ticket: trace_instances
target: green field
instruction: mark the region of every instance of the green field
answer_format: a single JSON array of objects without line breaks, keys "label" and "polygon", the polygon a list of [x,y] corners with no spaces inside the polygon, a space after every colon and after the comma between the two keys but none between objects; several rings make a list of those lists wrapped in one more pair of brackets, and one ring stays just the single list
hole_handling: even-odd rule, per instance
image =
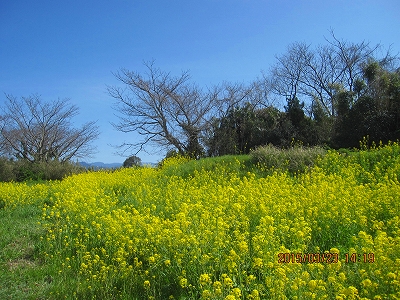
[{"label": "green field", "polygon": [[266,150],[263,156],[230,156],[193,160],[178,157],[167,160],[159,168],[133,168],[110,171],[89,172],[71,176],[59,181],[36,183],[0,183],[0,299],[400,299],[400,145],[394,143],[360,151],[330,151],[310,163],[296,154],[272,154]]}]

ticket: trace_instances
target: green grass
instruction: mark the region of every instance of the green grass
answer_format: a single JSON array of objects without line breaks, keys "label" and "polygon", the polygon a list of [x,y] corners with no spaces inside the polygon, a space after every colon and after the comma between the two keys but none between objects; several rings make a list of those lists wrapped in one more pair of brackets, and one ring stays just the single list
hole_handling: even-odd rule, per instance
[{"label": "green grass", "polygon": [[31,205],[21,206],[11,209],[0,209],[0,299],[47,299],[53,284],[53,276],[51,266],[45,264],[40,252],[40,237],[44,233],[42,228],[38,223],[41,216],[41,208],[34,204]]},{"label": "green grass", "polygon": [[[218,168],[223,167],[229,171],[229,172],[234,173],[241,175],[245,175],[247,172],[251,171],[256,168],[253,164],[249,155],[226,155],[224,156],[207,158],[203,158],[199,160],[190,160],[182,164],[165,167],[163,167],[163,174],[170,176],[178,176],[183,178],[187,178],[193,175],[196,171],[200,171],[200,170],[212,172]],[[243,163],[245,167],[238,168],[237,161]],[[230,174],[226,174],[227,176]]]},{"label": "green grass", "polygon": [[[59,274],[59,266],[52,264],[52,259],[46,260],[45,252],[51,253],[56,256],[58,252],[43,248],[45,242],[41,240],[42,236],[46,236],[45,230],[40,223],[42,219],[42,209],[44,204],[55,205],[49,198],[35,200],[34,204],[25,204],[8,207],[0,196],[0,299],[63,299],[87,299],[91,299],[93,294],[81,287],[80,278],[72,273],[68,278]],[[347,167],[357,166],[358,176],[358,182],[362,184],[373,184],[378,182],[391,180],[395,181],[400,179],[400,148],[397,144],[390,148],[376,149],[370,149],[366,151],[331,151],[331,155],[321,158],[326,151],[319,149],[296,148],[285,150],[268,147],[259,148],[249,155],[233,155],[197,160],[191,160],[183,163],[163,167],[162,176],[167,183],[170,176],[177,176],[186,179],[196,176],[196,172],[203,171],[212,173],[219,172],[225,172],[223,177],[236,176],[246,176],[249,172],[258,177],[263,177],[276,171],[283,172],[293,175],[302,172],[315,165],[325,170],[327,174],[336,174],[346,176]],[[347,227],[340,222],[329,224],[329,228],[323,228],[320,234],[315,234],[311,243],[327,249],[345,235],[336,234],[348,231],[356,233],[361,229],[357,227]],[[393,207],[380,207],[377,213],[377,220],[385,220],[392,217]],[[119,196],[122,201],[126,201],[128,190],[122,184],[115,187],[112,192]],[[119,298],[119,294],[110,288],[107,292],[107,299]],[[123,290],[124,282],[120,282],[119,290]],[[340,244],[347,247],[346,241],[342,240]],[[299,176],[296,180],[301,181],[303,177]],[[157,179],[161,185],[163,180]],[[72,296],[71,289],[76,292]],[[34,185],[35,181],[28,184]]]},{"label": "green grass", "polygon": [[[68,283],[58,273],[56,267],[46,260],[44,256],[46,249],[42,249],[43,242],[40,237],[45,236],[44,228],[40,225],[42,214],[42,208],[47,199],[39,199],[35,203],[15,206],[16,207],[4,207],[0,202],[0,299],[59,299],[59,295],[68,295],[69,286],[80,284],[78,278],[71,278]],[[251,172],[258,177],[264,176],[271,171],[266,168],[261,168],[251,155],[227,155],[222,157],[206,158],[199,160],[191,160],[181,164],[165,167],[163,173],[165,177],[174,176],[185,178],[193,176],[199,171],[218,172],[223,169],[227,178],[231,175],[242,177]],[[43,182],[29,181],[29,185]],[[75,296],[87,298],[84,294]]]},{"label": "green grass", "polygon": [[303,172],[315,165],[319,158],[323,157],[327,153],[322,147],[309,147],[297,146],[287,149],[280,149],[271,145],[267,145],[254,150],[248,155],[228,155],[217,157],[205,158],[198,160],[190,160],[184,163],[164,168],[163,174],[174,176],[178,176],[184,178],[191,176],[197,171],[203,170],[211,172],[223,169],[228,172],[226,176],[233,174],[237,176],[242,177],[246,175],[250,172],[256,175],[256,177],[264,177],[271,174],[275,171],[282,172],[288,172],[292,175]]}]

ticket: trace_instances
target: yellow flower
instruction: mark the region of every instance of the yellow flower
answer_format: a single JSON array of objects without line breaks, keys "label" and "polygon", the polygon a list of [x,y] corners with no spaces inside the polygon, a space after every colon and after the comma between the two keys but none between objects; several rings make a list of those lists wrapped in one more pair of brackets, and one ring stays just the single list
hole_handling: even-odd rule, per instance
[{"label": "yellow flower", "polygon": [[330,251],[330,253],[335,253],[339,254],[339,250],[336,248],[331,248]]},{"label": "yellow flower", "polygon": [[353,287],[355,286],[350,286],[347,288],[343,290],[345,291],[343,291],[346,296],[353,296],[358,294],[358,292],[357,288]]},{"label": "yellow flower", "polygon": [[241,295],[241,290],[238,288],[234,288],[232,291],[232,293],[235,297],[236,299],[240,299],[242,294]]},{"label": "yellow flower", "polygon": [[346,279],[346,275],[342,272],[340,273],[339,274],[339,278],[341,281],[345,281]]},{"label": "yellow flower", "polygon": [[257,269],[261,269],[263,266],[263,262],[262,258],[260,258],[256,257],[255,259],[254,257],[253,263],[253,267]]},{"label": "yellow flower", "polygon": [[296,236],[298,239],[302,239],[304,236],[304,232],[300,230],[298,232],[297,230]]},{"label": "yellow flower", "polygon": [[312,289],[312,291],[315,290],[317,288],[317,284],[316,280],[310,280],[308,284],[308,285],[311,291]]},{"label": "yellow flower", "polygon": [[146,289],[149,289],[150,287],[150,281],[149,280],[145,280],[143,286],[144,284],[144,288]]},{"label": "yellow flower", "polygon": [[233,287],[233,282],[231,278],[227,277],[223,278],[223,285],[230,288]]},{"label": "yellow flower", "polygon": [[328,277],[328,282],[333,283],[336,281],[335,277],[331,276]]},{"label": "yellow flower", "polygon": [[372,283],[370,279],[364,279],[361,283],[361,284],[363,287],[367,287],[371,286]]},{"label": "yellow flower", "polygon": [[[399,231],[399,219],[395,210],[399,193],[397,176],[398,166],[385,168],[384,175],[374,176],[383,172],[380,166],[374,171],[366,172],[355,160],[344,163],[345,157],[333,152],[324,156],[321,166],[312,168],[305,174],[298,174],[296,178],[277,172],[263,178],[250,171],[244,177],[232,170],[248,170],[238,161],[215,165],[215,169],[196,167],[190,176],[180,176],[180,169],[189,160],[176,158],[166,162],[163,167],[93,172],[71,176],[59,181],[42,184],[0,183],[0,194],[5,204],[4,210],[26,205],[37,205],[40,210],[40,225],[44,233],[41,241],[46,250],[45,257],[60,266],[56,271],[80,274],[83,282],[95,289],[94,282],[101,284],[113,280],[123,282],[136,274],[143,274],[142,287],[155,292],[166,274],[189,291],[181,290],[178,296],[198,295],[213,299],[236,298],[259,299],[267,289],[274,299],[289,293],[293,299],[325,299],[328,293],[334,299],[356,299],[369,296],[375,300],[386,299],[391,288],[398,286],[400,262],[396,241],[390,234]],[[320,237],[321,243],[312,247],[312,253],[322,253],[327,241],[323,231],[339,220],[350,229],[359,228],[349,240],[352,246],[347,253],[375,253],[375,263],[359,264],[356,270],[357,281],[346,279],[352,277],[350,264],[344,265],[344,254],[338,263],[303,264],[291,263],[297,259],[293,254],[304,252],[312,234]],[[396,144],[392,148],[386,148],[382,159],[393,160],[400,147]],[[383,208],[388,210],[388,219],[377,220],[373,213]],[[276,260],[277,253],[282,253],[292,262],[281,264]],[[339,242],[329,251],[337,257],[342,246]],[[215,267],[226,272],[213,283],[211,274],[219,274]],[[323,207],[321,198],[336,202],[334,206]],[[372,183],[364,185],[359,183],[360,171],[363,178]],[[137,292],[138,286],[126,286],[133,295]],[[372,227],[380,230],[375,237],[369,234]],[[360,290],[360,298],[356,288],[348,285],[357,283]],[[198,283],[192,286],[188,283],[193,279]],[[198,274],[192,265],[199,265]],[[365,154],[359,151],[360,158]],[[194,161],[189,164],[203,163]],[[170,267],[176,264],[178,269]],[[181,270],[187,266],[187,272]]]},{"label": "yellow flower", "polygon": [[248,246],[246,242],[245,241],[241,241],[238,246],[241,253],[246,253],[248,250]]},{"label": "yellow flower", "polygon": [[253,290],[252,291],[250,295],[251,297],[250,299],[258,300],[260,299],[259,295],[259,291],[255,289]]},{"label": "yellow flower", "polygon": [[188,284],[188,282],[186,278],[182,278],[181,280],[180,278],[180,285],[182,288],[186,288]]},{"label": "yellow flower", "polygon": [[212,295],[211,291],[206,289],[207,290],[203,290],[202,293],[202,298],[206,299],[210,299]]},{"label": "yellow flower", "polygon": [[220,281],[216,281],[213,283],[213,287],[216,289],[220,289],[222,287],[222,283]]},{"label": "yellow flower", "polygon": [[209,274],[205,273],[206,274],[201,274],[200,276],[200,280],[199,280],[201,285],[206,285],[212,282],[211,281]]}]

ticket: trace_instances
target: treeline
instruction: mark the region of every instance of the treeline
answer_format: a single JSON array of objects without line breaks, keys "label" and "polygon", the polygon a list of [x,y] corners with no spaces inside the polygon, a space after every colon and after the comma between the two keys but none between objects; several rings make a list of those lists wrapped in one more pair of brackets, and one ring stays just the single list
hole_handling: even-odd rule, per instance
[{"label": "treeline", "polygon": [[333,114],[323,108],[321,103],[316,100],[309,107],[305,107],[305,101],[300,102],[297,94],[287,100],[283,111],[273,106],[258,108],[248,103],[231,109],[226,116],[213,120],[211,134],[205,141],[207,156],[216,156],[230,154],[246,153],[260,145],[271,144],[278,147],[286,148],[291,146],[294,141],[310,146],[318,145],[333,148],[349,148],[358,147],[361,140],[365,137],[372,143],[394,141],[400,138],[400,69],[390,71],[377,61],[367,61],[355,82],[352,90],[346,89],[342,86],[337,86],[332,98]]},{"label": "treeline", "polygon": [[94,122],[87,122],[79,128],[73,126],[72,118],[78,114],[78,108],[70,103],[68,99],[45,102],[37,95],[19,98],[10,95],[5,95],[5,100],[0,109],[0,181],[53,180],[59,180],[71,174],[86,170],[71,160],[89,156],[95,150],[91,144],[99,136],[98,127]]},{"label": "treeline", "polygon": [[61,180],[67,176],[84,172],[87,170],[78,164],[69,161],[61,162],[57,160],[53,160],[45,162],[44,161],[38,162],[31,162],[25,159],[12,160],[5,157],[0,157],[0,182],[8,182],[12,181],[16,182],[35,181]]},{"label": "treeline", "polygon": [[370,142],[385,142],[400,139],[400,77],[399,58],[389,50],[384,52],[381,45],[372,46],[367,42],[353,43],[337,39],[333,33],[325,45],[313,47],[304,43],[292,43],[283,55],[276,57],[276,63],[258,79],[248,85],[225,83],[205,90],[190,82],[190,76],[187,71],[176,77],[155,67],[153,62],[145,63],[147,73],[133,72],[123,69],[115,75],[124,86],[109,87],[108,92],[116,101],[116,109],[120,117],[120,123],[114,125],[118,131],[139,133],[144,139],[120,145],[126,149],[141,151],[148,143],[169,149],[169,155],[174,152],[194,157],[217,156],[228,154],[245,154],[258,146],[269,144],[283,148],[289,147],[294,142],[309,146],[319,145],[334,148],[350,148],[358,146],[363,137],[368,137]]},{"label": "treeline", "polygon": [[368,137],[369,142],[386,143],[400,138],[400,70],[397,57],[388,52],[378,58],[381,49],[379,45],[372,48],[366,43],[354,44],[338,40],[332,33],[333,40],[326,45],[313,49],[306,44],[296,43],[289,46],[287,53],[277,58],[277,62],[263,78],[264,93],[268,95],[268,99],[284,99],[285,104],[282,110],[270,104],[264,107],[248,102],[231,108],[226,116],[213,120],[211,134],[205,141],[207,154],[212,156],[225,154],[246,153],[260,145],[270,144],[287,149],[295,140],[310,146],[319,145],[337,149],[358,147],[360,142],[364,137]]},{"label": "treeline", "polygon": [[[365,136],[370,143],[394,141],[400,139],[400,78],[399,57],[389,51],[383,51],[380,45],[372,46],[367,42],[353,43],[337,39],[332,32],[330,40],[326,39],[326,44],[313,47],[304,43],[295,43],[288,46],[286,53],[277,57],[274,65],[259,78],[248,84],[225,83],[205,89],[191,82],[189,72],[184,70],[179,77],[155,67],[154,61],[145,63],[146,72],[142,73],[122,69],[114,74],[123,86],[107,86],[108,93],[115,101],[114,107],[121,122],[112,125],[118,130],[127,133],[133,132],[143,138],[119,145],[124,153],[132,153],[123,166],[141,164],[136,155],[148,146],[165,149],[168,155],[181,154],[195,158],[233,154],[246,154],[262,145],[271,145],[281,148],[289,148],[294,143],[306,146],[322,146],[336,149],[357,147]],[[56,179],[81,170],[70,161],[90,155],[94,150],[91,143],[99,136],[98,127],[91,120],[79,128],[72,127],[72,118],[78,113],[78,109],[66,99],[43,103],[38,95],[19,98],[7,94],[0,115],[0,176],[0,180],[15,181],[49,179]]]}]

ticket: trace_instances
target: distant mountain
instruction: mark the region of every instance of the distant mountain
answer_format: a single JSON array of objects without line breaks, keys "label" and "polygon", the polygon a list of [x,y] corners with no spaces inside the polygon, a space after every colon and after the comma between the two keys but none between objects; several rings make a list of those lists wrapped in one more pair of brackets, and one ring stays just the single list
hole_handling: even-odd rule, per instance
[{"label": "distant mountain", "polygon": [[111,163],[95,162],[91,163],[83,162],[79,162],[80,165],[86,168],[104,169],[107,169],[118,168],[122,166],[122,163]]},{"label": "distant mountain", "polygon": [[[83,162],[79,162],[80,165],[86,168],[103,169],[109,169],[118,168],[122,166],[124,164],[120,163],[111,163],[95,162],[91,163]],[[149,166],[154,167],[158,165],[155,163],[149,163],[145,162],[141,164],[144,166]]]}]

